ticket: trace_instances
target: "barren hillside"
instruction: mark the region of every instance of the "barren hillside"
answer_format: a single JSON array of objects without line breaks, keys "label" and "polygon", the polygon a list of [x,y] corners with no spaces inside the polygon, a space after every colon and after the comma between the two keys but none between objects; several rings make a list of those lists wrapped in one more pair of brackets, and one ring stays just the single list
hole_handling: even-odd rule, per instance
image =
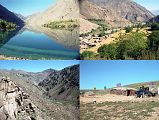
[{"label": "barren hillside", "polygon": [[155,16],[149,11],[145,8],[131,0],[80,0],[80,14],[82,14],[82,16],[85,16],[85,19],[104,19],[108,22],[107,23],[114,27],[118,27],[128,25],[132,23],[130,22],[136,22],[147,21],[151,18]]},{"label": "barren hillside", "polygon": [[49,23],[53,21],[62,20],[78,19],[79,15],[79,5],[78,0],[57,0],[57,3],[51,6],[43,12],[41,13],[35,14],[32,16],[31,16],[26,20],[27,24],[34,25],[39,25],[37,26]]}]

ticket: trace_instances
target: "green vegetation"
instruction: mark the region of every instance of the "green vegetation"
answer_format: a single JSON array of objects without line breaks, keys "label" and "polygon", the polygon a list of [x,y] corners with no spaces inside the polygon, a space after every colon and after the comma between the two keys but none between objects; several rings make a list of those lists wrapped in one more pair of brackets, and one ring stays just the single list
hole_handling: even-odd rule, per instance
[{"label": "green vegetation", "polygon": [[105,30],[107,30],[108,26],[106,23],[106,21],[102,19],[89,19],[90,22],[91,20],[91,22],[96,24],[100,26]]},{"label": "green vegetation", "polygon": [[132,31],[133,29],[133,27],[127,26],[126,28],[125,26],[126,33],[128,33]]},{"label": "green vegetation", "polygon": [[117,50],[116,49],[116,44],[108,44],[110,45],[105,45],[101,46],[98,50],[98,52],[101,58],[112,59],[112,60],[116,59]]},{"label": "green vegetation", "polygon": [[[154,60],[159,59],[159,23],[149,23],[143,26],[141,25],[137,25],[138,27],[137,26],[138,30],[140,27],[151,27],[151,29],[148,29],[152,32],[148,37],[147,34],[146,34],[139,32],[139,30],[136,32],[132,32],[133,27],[125,27],[126,33],[128,33],[130,34],[120,35],[120,37],[115,40],[118,42],[106,45],[102,45],[102,46],[98,48],[98,54],[94,55],[94,59],[105,59],[109,60],[109,59],[113,60],[118,59],[122,60],[129,59],[141,60],[144,59],[152,59],[150,60],[156,59]],[[85,56],[84,56],[80,59],[85,59]],[[86,59],[90,59],[88,55]],[[91,59],[93,59],[92,57],[91,55]],[[92,53],[91,53],[92,55],[94,54]]]},{"label": "green vegetation", "polygon": [[87,36],[91,34],[93,36],[98,35],[100,37],[104,36],[108,33],[104,32],[108,30],[108,26],[105,20],[101,19],[89,19],[89,21],[98,25],[100,26],[96,29],[92,29],[92,31],[87,33],[80,34],[80,37]]},{"label": "green vegetation", "polygon": [[61,29],[72,30],[79,27],[78,21],[68,20],[66,21],[54,21],[48,24],[45,24],[42,26],[54,29]]},{"label": "green vegetation", "polygon": [[150,50],[157,51],[159,50],[159,30],[156,30],[155,32],[154,30],[148,38],[149,42],[148,40],[148,43]]},{"label": "green vegetation", "polygon": [[83,54],[85,51],[82,54],[81,60],[82,59],[93,59],[92,56],[95,59],[99,58],[100,59],[105,59],[109,60],[110,59],[112,60],[119,59],[123,60],[128,59],[133,59],[137,60],[142,59],[159,59],[159,31],[153,31],[151,35],[147,38],[145,35],[145,34],[138,32],[133,32],[129,34],[127,34],[123,36],[119,37],[118,42],[106,45],[102,45],[102,46],[98,48],[98,56],[93,54],[93,52],[91,52],[91,56],[87,55],[87,57]]},{"label": "green vegetation", "polygon": [[0,19],[0,31],[12,31],[16,29],[17,27],[17,25],[13,23],[9,22],[8,22],[5,20]]},{"label": "green vegetation", "polygon": [[84,51],[81,55],[81,59],[93,59],[95,55],[93,52],[89,51]]},{"label": "green vegetation", "polygon": [[152,32],[154,30],[159,30],[159,23],[153,23],[151,24],[151,28]]}]

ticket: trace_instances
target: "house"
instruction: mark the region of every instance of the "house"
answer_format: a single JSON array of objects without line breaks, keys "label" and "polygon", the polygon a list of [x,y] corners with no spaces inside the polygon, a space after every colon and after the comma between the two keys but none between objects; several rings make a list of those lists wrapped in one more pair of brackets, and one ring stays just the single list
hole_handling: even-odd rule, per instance
[{"label": "house", "polygon": [[110,91],[111,94],[123,95],[128,96],[134,96],[136,91],[137,90],[133,88],[123,87],[115,87],[117,88],[112,88]]}]

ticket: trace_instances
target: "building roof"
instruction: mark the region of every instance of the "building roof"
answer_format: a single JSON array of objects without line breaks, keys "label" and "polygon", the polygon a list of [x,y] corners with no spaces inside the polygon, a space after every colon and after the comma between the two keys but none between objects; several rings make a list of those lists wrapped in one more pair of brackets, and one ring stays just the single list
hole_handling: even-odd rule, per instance
[{"label": "building roof", "polygon": [[137,89],[126,87],[116,87],[112,89],[116,90],[135,90]]}]

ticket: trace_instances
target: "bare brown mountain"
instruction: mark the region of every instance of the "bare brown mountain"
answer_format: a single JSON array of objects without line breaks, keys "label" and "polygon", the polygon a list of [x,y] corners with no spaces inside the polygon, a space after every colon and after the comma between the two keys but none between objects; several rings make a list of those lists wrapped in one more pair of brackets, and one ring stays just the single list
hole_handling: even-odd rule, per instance
[{"label": "bare brown mountain", "polygon": [[42,12],[29,17],[30,18],[27,18],[26,22],[30,25],[39,25],[37,26],[49,23],[53,21],[62,20],[78,19],[79,15],[79,5],[78,0],[57,0],[57,3],[49,7],[49,8]]},{"label": "bare brown mountain", "polygon": [[46,94],[50,97],[56,99],[66,100],[73,101],[77,103],[79,94],[79,65],[74,65],[63,69],[59,71],[55,71],[51,73],[48,77],[41,82],[40,81],[39,86],[41,86],[46,89],[47,93]]},{"label": "bare brown mountain", "polygon": [[122,26],[127,25],[132,23],[130,22],[138,22],[147,21],[151,18],[155,16],[149,11],[145,8],[138,4],[132,0],[80,0],[80,14],[86,18],[87,19],[103,19],[107,21],[110,25],[118,27],[118,26]]}]

